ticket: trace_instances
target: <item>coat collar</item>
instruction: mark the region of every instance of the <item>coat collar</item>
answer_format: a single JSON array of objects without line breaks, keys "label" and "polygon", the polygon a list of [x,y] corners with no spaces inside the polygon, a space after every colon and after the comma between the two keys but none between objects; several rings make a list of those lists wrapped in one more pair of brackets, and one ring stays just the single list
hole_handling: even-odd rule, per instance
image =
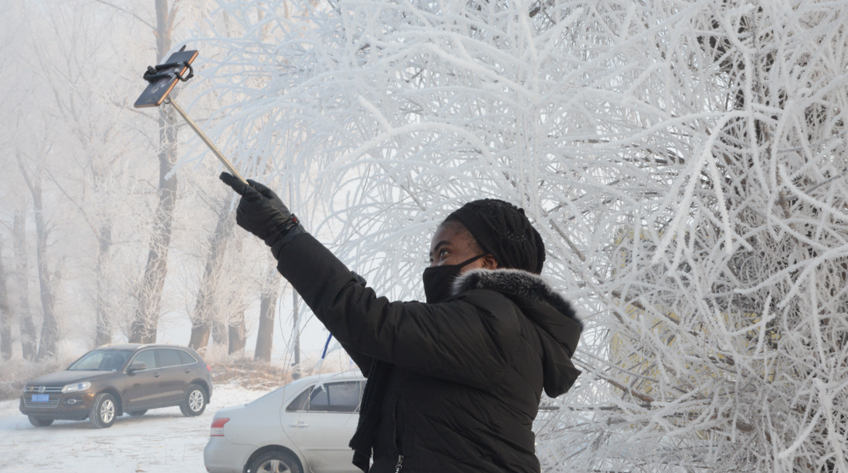
[{"label": "coat collar", "polygon": [[582,331],[583,323],[577,316],[570,303],[554,290],[552,286],[540,276],[523,270],[515,269],[474,269],[463,274],[455,279],[452,289],[453,296],[475,289],[487,289],[509,294],[528,299],[536,302],[548,304],[561,313],[576,322]]}]

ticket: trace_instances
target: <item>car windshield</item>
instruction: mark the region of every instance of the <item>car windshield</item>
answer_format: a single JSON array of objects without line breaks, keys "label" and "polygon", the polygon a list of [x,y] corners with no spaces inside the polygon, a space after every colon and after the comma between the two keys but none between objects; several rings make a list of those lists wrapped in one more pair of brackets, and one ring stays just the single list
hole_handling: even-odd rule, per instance
[{"label": "car windshield", "polygon": [[71,365],[68,370],[113,371],[119,370],[131,355],[133,351],[113,350],[96,350],[88,353]]}]

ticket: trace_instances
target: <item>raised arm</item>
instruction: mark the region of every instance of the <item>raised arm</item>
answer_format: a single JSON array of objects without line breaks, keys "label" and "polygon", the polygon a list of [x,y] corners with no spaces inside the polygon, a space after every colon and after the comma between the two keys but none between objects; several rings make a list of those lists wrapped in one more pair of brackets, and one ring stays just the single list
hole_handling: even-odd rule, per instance
[{"label": "raised arm", "polygon": [[378,297],[372,289],[361,285],[354,274],[325,247],[302,229],[297,220],[274,193],[263,185],[250,181],[248,186],[224,174],[221,178],[243,196],[237,211],[237,223],[266,242],[278,260],[278,270],[293,286],[316,315],[342,344],[358,354],[386,361],[409,370],[478,387],[488,386],[509,363],[509,347],[519,335],[517,318],[494,314],[462,301],[437,304],[391,302],[384,297]]}]

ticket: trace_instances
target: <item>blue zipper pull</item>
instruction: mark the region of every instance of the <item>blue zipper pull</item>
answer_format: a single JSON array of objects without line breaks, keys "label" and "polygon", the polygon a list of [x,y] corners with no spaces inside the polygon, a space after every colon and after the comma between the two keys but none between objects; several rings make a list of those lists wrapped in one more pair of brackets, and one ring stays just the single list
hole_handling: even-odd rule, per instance
[{"label": "blue zipper pull", "polygon": [[395,473],[400,473],[402,469],[403,457],[404,459],[403,455],[399,455],[398,462],[396,466]]}]

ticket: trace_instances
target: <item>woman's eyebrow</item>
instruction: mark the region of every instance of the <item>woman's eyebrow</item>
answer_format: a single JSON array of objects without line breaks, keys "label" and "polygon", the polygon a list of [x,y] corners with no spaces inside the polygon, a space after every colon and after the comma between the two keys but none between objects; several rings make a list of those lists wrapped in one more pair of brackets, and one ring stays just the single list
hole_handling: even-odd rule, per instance
[{"label": "woman's eyebrow", "polygon": [[432,256],[435,253],[443,246],[449,244],[450,242],[446,240],[441,240],[443,241],[438,242],[430,252],[429,254]]}]

